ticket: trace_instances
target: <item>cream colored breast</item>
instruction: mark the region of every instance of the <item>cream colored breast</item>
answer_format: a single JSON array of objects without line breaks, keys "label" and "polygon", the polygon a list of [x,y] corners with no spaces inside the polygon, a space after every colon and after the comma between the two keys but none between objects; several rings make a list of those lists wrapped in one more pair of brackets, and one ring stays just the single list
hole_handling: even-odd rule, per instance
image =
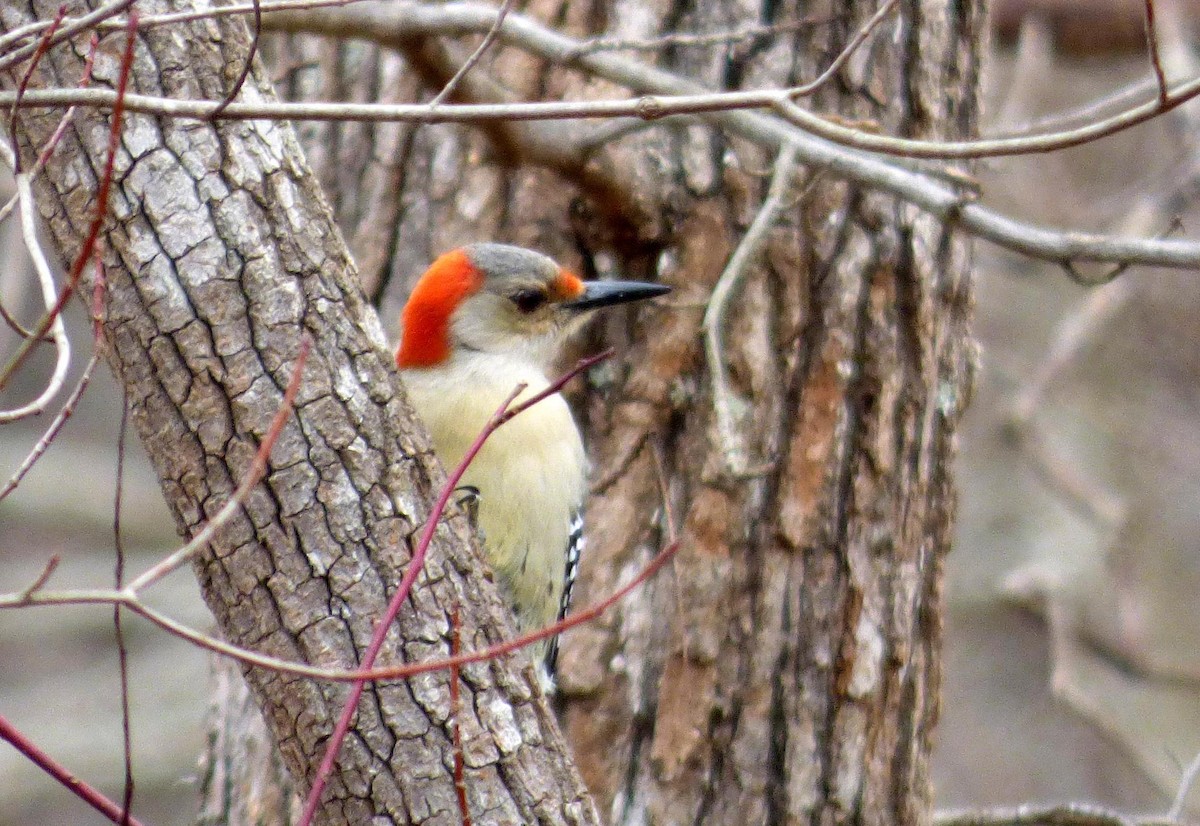
[{"label": "cream colored breast", "polygon": [[[585,492],[586,466],[581,440],[566,402],[557,393],[509,421],[493,433],[460,482],[479,489],[478,523],[490,561],[518,612],[521,627],[527,630],[549,624],[556,618],[562,589],[570,515],[581,507]],[[429,428],[437,454],[449,472],[454,468],[499,406],[519,382],[528,385],[521,397],[529,397],[548,386],[544,375],[533,365],[516,370],[511,364],[483,354],[472,353],[452,371],[459,377],[453,380],[444,369],[430,368],[404,371],[403,377],[415,410]],[[470,375],[469,392],[462,385],[462,375]]]}]

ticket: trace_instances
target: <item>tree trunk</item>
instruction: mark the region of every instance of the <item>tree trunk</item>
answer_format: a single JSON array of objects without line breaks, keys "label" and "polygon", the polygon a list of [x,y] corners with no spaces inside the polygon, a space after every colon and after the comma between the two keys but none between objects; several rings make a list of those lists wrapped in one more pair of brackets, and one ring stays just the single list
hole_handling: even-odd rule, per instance
[{"label": "tree trunk", "polygon": [[[633,369],[588,406],[599,478],[613,481],[589,506],[592,542],[581,599],[585,602],[612,589],[650,550],[645,530],[631,530],[630,512],[645,513],[658,498],[654,455],[665,461],[670,503],[682,522],[683,549],[672,577],[662,577],[598,624],[567,636],[561,670],[573,676],[565,725],[585,778],[614,823],[920,823],[931,805],[928,759],[937,712],[942,638],[942,560],[948,549],[955,502],[951,480],[954,431],[969,386],[969,242],[935,220],[893,199],[819,178],[776,227],[730,308],[724,355],[738,401],[749,404],[736,429],[749,457],[749,473],[732,475],[715,408],[711,367],[701,362],[696,335],[702,303],[764,193],[765,183],[751,174],[773,160],[699,126],[659,136],[660,174],[644,182],[678,212],[660,275],[681,286],[678,310],[642,329],[631,347]],[[877,124],[888,134],[951,138],[973,136],[981,13],[967,4],[909,2],[811,103],[815,109]],[[703,65],[681,49],[680,68],[718,89],[731,79],[749,87],[798,85],[816,76],[874,11],[876,3],[854,2],[822,8],[778,3],[769,22],[848,11],[847,19]],[[659,26],[705,31],[728,26],[735,4],[663,4]]]},{"label": "tree trunk", "polygon": [[[296,405],[272,453],[266,476],[195,563],[205,597],[228,640],[279,657],[343,669],[357,664],[408,557],[410,536],[423,520],[440,480],[425,438],[416,432],[372,308],[364,300],[352,262],[288,125],[263,121],[208,124],[129,114],[124,121],[104,233],[106,356],[125,388],[137,427],[183,534],[193,535],[229,498],[247,471],[284,394],[304,334],[313,344]],[[463,669],[459,722],[464,733],[465,779],[473,807],[496,823],[595,823],[594,808],[568,758],[526,658],[511,657]],[[447,675],[368,686],[324,799],[322,823],[457,823]],[[380,662],[395,663],[446,656],[449,651],[448,611],[460,606],[466,651],[512,633],[503,608],[478,566],[465,520],[455,517],[440,534],[417,586],[381,653]],[[129,90],[172,97],[221,100],[246,57],[249,40],[244,22],[228,17],[139,31]],[[93,215],[109,130],[109,114],[81,108],[37,185],[38,206],[63,260],[77,257]],[[298,787],[308,788],[349,688],[254,668],[245,674]],[[77,85],[87,39],[50,49],[30,87]],[[29,169],[62,112],[23,110],[14,123],[21,156]],[[101,38],[93,82],[116,87],[125,35],[118,30]],[[15,0],[0,6],[5,29],[53,18],[58,4]],[[243,94],[272,99],[260,68]],[[180,10],[163,3],[139,0],[139,15]],[[90,295],[92,268],[80,291]]]},{"label": "tree trunk", "polygon": [[[731,395],[717,400],[698,330],[714,284],[765,198],[776,149],[691,119],[645,123],[432,127],[409,131],[398,143],[402,209],[378,271],[396,276],[383,289],[386,324],[425,260],[464,241],[495,238],[537,247],[590,274],[661,279],[677,289],[665,304],[609,317],[602,334],[620,343],[619,363],[597,368],[574,398],[595,465],[579,606],[602,598],[631,577],[665,541],[663,506],[680,522],[684,548],[673,567],[600,620],[567,633],[559,665],[565,727],[589,787],[614,823],[922,823],[930,803],[928,757],[937,714],[942,621],[941,580],[955,510],[950,461],[971,377],[969,241],[911,206],[805,168],[788,192],[786,206],[729,305],[722,357],[732,379]],[[573,35],[647,39],[674,32],[707,33],[808,20],[825,22],[720,45],[673,45],[637,55],[713,89],[788,87],[816,78],[876,10],[875,2],[775,3],[752,9],[736,2],[621,0],[602,5],[562,0],[528,6],[524,12]],[[975,135],[982,4],[923,3],[907,1],[811,101],[811,107],[903,136],[956,139]],[[458,87],[462,101],[613,96],[612,85],[499,46]],[[469,53],[469,47],[428,37],[382,36],[437,89]],[[345,31],[373,37],[370,8],[350,8],[272,23],[295,32]],[[399,58],[354,44],[339,51],[381,88]],[[736,426],[722,429],[716,407],[723,406]]]}]

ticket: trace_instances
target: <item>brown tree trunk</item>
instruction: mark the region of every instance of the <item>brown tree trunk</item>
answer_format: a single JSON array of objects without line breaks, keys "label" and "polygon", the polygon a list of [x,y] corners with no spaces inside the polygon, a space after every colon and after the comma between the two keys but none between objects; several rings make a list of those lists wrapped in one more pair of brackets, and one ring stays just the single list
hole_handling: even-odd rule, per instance
[{"label": "brown tree trunk", "polygon": [[[842,823],[923,823],[930,804],[928,759],[938,704],[942,617],[941,582],[955,505],[951,477],[955,426],[969,385],[969,244],[949,228],[890,198],[820,178],[778,224],[731,306],[724,351],[738,400],[749,404],[738,433],[750,456],[747,474],[731,475],[714,407],[710,366],[701,361],[695,335],[703,302],[766,188],[750,174],[773,159],[694,126],[660,138],[660,174],[645,183],[676,209],[666,278],[681,286],[678,309],[640,331],[631,349],[632,370],[588,407],[599,478],[615,480],[589,507],[592,542],[581,599],[586,601],[613,588],[652,548],[655,533],[629,519],[658,501],[654,455],[663,456],[672,506],[682,522],[683,549],[674,571],[620,606],[605,622],[567,636],[562,669],[571,676],[565,726],[586,779],[615,824]],[[969,4],[900,3],[902,24],[890,22],[812,102],[815,109],[877,124],[890,134],[960,138],[974,134],[980,13]],[[835,25],[748,50],[728,61],[680,62],[714,88],[733,77],[753,86],[794,86],[816,76],[876,7],[873,1],[819,7],[777,4],[772,23],[806,14],[849,13]],[[662,7],[661,25],[705,31],[728,24],[733,5],[698,3]],[[714,164],[733,150],[742,165]]]},{"label": "brown tree trunk", "polygon": [[[424,519],[440,479],[426,441],[415,429],[372,308],[364,300],[352,262],[288,125],[263,121],[210,124],[128,114],[123,125],[104,233],[106,355],[126,391],[136,425],[182,533],[192,535],[227,502],[249,466],[282,400],[304,335],[313,343],[295,408],[273,450],[265,478],[195,562],[205,597],[228,640],[276,657],[342,668],[356,665],[409,556],[411,535]],[[445,822],[457,819],[447,676],[368,686],[323,798],[322,823]],[[469,800],[495,823],[594,823],[595,814],[526,660],[510,657],[463,669],[461,712]],[[478,565],[464,519],[452,517],[436,543],[413,595],[381,652],[380,663],[442,658],[449,653],[448,611],[460,605],[466,650],[511,634],[504,610]],[[179,98],[220,100],[245,59],[250,41],[243,21],[228,18],[140,30],[129,91]],[[37,185],[37,201],[53,242],[66,262],[77,257],[93,215],[109,130],[109,114],[81,108]],[[284,760],[301,790],[309,787],[349,688],[252,667],[245,674]],[[78,84],[87,37],[49,49],[30,88]],[[14,121],[20,154],[29,169],[63,113],[25,109]],[[101,38],[93,82],[115,87],[126,36],[119,29]],[[53,18],[58,4],[15,0],[0,5],[5,29]],[[180,10],[165,3],[139,0],[139,15]],[[258,96],[272,99],[260,69],[247,83]],[[80,291],[90,296],[90,266]]]},{"label": "brown tree trunk", "polygon": [[[905,204],[805,168],[789,191],[786,206],[733,298],[722,342],[734,398],[716,399],[699,332],[706,300],[765,196],[777,149],[743,130],[736,136],[696,120],[643,123],[434,127],[411,131],[401,145],[401,215],[387,247],[395,253],[383,302],[386,324],[425,259],[468,240],[500,239],[538,247],[587,273],[661,279],[677,287],[669,303],[609,320],[603,334],[621,343],[620,363],[597,369],[575,399],[595,465],[580,605],[603,597],[634,574],[665,541],[664,506],[682,525],[683,551],[671,570],[593,624],[567,633],[560,664],[565,726],[588,784],[613,823],[915,823],[924,820],[930,801],[928,758],[937,713],[942,619],[941,582],[954,511],[951,471],[955,428],[971,382],[969,248],[966,238]],[[819,75],[878,6],[873,2],[769,4],[760,12],[735,2],[617,2],[601,5],[562,0],[528,5],[523,11],[576,37],[598,35],[645,39],[677,32],[710,33],[808,19],[826,23],[719,46],[669,46],[637,55],[712,89],[797,86]],[[982,5],[914,2],[900,7],[809,105],[904,136],[954,139],[975,135]],[[459,86],[462,101],[612,96],[614,87],[509,48],[498,48]],[[347,30],[396,45],[436,90],[470,50],[463,44],[376,30],[383,14],[347,8],[271,24],[297,31]],[[737,419],[732,445],[713,412],[720,403]],[[376,70],[400,58],[381,53]],[[656,465],[662,461],[666,502]]]}]

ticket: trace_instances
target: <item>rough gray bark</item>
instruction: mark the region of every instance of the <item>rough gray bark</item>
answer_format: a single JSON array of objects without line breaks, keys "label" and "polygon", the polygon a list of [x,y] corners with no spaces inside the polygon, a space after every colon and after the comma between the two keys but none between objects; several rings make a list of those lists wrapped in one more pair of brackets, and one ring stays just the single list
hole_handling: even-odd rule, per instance
[{"label": "rough gray bark", "polygon": [[[204,594],[228,640],[275,656],[342,668],[356,664],[408,556],[410,536],[427,512],[440,475],[403,399],[374,313],[363,297],[352,262],[288,125],[263,122],[210,125],[131,115],[125,120],[104,237],[107,358],[127,391],[135,422],[183,534],[191,534],[226,502],[250,463],[282,398],[303,333],[314,342],[295,410],[272,453],[266,477],[195,565]],[[369,686],[325,797],[322,823],[451,823],[459,820],[452,775],[447,676],[433,674],[409,682]],[[469,794],[481,823],[594,823],[594,807],[564,752],[560,734],[523,659],[509,658],[464,669],[462,713]],[[467,649],[496,640],[509,631],[503,608],[479,570],[463,520],[455,517],[441,533],[412,598],[390,634],[379,661],[392,663],[445,656],[449,650],[448,610],[460,605]],[[224,18],[139,32],[130,90],[175,97],[221,99],[245,57],[248,39],[243,21]],[[108,133],[108,115],[81,109],[37,186],[38,207],[62,259],[73,260],[90,221]],[[285,761],[300,787],[308,787],[348,688],[251,668],[246,675]],[[31,87],[76,85],[87,40],[50,49]],[[62,113],[25,111],[15,121],[21,156],[30,164]],[[16,0],[0,5],[0,21],[5,29],[53,17],[57,4]],[[104,36],[95,67],[95,82],[115,87],[124,34]],[[258,70],[243,94],[259,98],[272,95]],[[140,14],[178,10],[183,6],[141,0]]]},{"label": "rough gray bark", "polygon": [[[661,577],[594,624],[567,634],[560,663],[566,725],[584,776],[614,823],[919,823],[929,807],[928,757],[938,704],[942,567],[955,511],[951,472],[956,425],[971,383],[969,247],[968,240],[905,204],[807,171],[794,189],[805,196],[786,211],[732,306],[725,353],[739,398],[750,406],[739,431],[750,451],[752,474],[729,474],[697,331],[712,286],[762,201],[774,152],[698,123],[674,121],[615,130],[583,154],[592,178],[576,176],[562,160],[608,127],[594,124],[564,125],[558,155],[544,153],[546,130],[429,128],[403,144],[402,213],[389,247],[397,252],[387,295],[402,295],[419,269],[401,258],[415,249],[431,255],[475,237],[511,240],[541,248],[584,272],[658,278],[677,287],[670,305],[611,318],[604,332],[624,343],[620,364],[597,370],[577,399],[596,464],[580,602],[605,596],[642,564],[663,540],[656,455],[665,463],[669,503],[683,524],[683,549],[672,574]],[[715,89],[791,86],[816,77],[876,8],[872,2],[806,4],[619,0],[599,5],[562,0],[528,6],[523,11],[577,36],[648,38],[675,31],[706,32],[832,16],[833,24],[716,47],[673,47],[641,55]],[[902,135],[959,138],[975,134],[982,5],[911,1],[810,104]],[[496,77],[512,99],[610,96],[612,87],[509,49],[498,49],[475,72],[459,99],[494,103]],[[404,59],[424,68],[435,88],[467,53],[467,45],[428,40],[406,45]],[[293,22],[294,30],[322,31],[315,16]]]}]

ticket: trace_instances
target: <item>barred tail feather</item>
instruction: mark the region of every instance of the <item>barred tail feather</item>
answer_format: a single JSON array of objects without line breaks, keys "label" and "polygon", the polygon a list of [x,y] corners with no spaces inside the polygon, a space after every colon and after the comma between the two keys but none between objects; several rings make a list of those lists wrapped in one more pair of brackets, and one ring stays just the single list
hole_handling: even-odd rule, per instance
[{"label": "barred tail feather", "polygon": [[[583,512],[577,509],[571,516],[569,535],[565,557],[564,585],[557,619],[561,622],[566,616],[569,608],[574,586],[578,575],[581,556],[585,545]],[[552,680],[555,675],[558,650],[558,635],[549,640],[545,661],[546,672]]]}]

